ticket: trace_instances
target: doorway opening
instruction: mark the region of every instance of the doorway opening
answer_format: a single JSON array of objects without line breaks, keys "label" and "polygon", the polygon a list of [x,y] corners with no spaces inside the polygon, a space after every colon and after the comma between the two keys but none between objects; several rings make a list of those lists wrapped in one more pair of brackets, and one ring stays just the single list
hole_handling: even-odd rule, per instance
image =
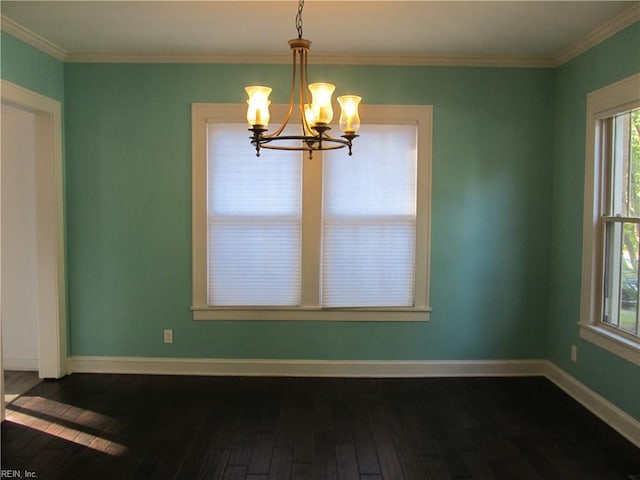
[{"label": "doorway opening", "polygon": [[[37,371],[38,378],[59,378],[66,374],[66,303],[62,186],[62,156],[61,107],[59,102],[2,80],[2,149],[0,157],[0,207],[2,214],[2,224],[0,228],[0,265],[2,274],[0,280],[0,337],[2,348],[0,359],[0,392],[4,400],[4,370]],[[4,401],[1,401],[1,416],[4,420]]]}]

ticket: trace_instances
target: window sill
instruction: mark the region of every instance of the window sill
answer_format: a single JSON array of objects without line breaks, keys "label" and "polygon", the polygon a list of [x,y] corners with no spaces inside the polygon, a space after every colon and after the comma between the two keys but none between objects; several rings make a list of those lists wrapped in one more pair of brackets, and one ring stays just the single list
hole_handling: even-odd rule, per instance
[{"label": "window sill", "polygon": [[640,366],[640,343],[634,341],[628,338],[604,328],[593,325],[584,324],[580,324],[580,337],[584,340],[588,341],[634,364]]},{"label": "window sill", "polygon": [[324,309],[309,307],[298,307],[288,308],[284,307],[260,308],[253,309],[240,307],[192,307],[193,315],[193,320],[262,320],[271,321],[286,320],[315,321],[365,321],[388,322],[420,322],[429,320],[431,308],[375,308],[371,309],[357,308]]}]

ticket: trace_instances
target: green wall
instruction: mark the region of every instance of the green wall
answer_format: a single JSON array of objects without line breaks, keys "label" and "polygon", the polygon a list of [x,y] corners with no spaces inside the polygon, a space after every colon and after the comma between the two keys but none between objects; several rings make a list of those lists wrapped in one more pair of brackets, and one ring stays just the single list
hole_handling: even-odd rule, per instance
[{"label": "green wall", "polygon": [[[548,335],[548,355],[552,362],[636,418],[640,420],[640,368],[579,338],[579,329],[582,244],[582,221],[584,182],[586,99],[588,93],[640,71],[640,22],[630,27],[558,69],[556,76],[556,86],[553,206],[550,299],[550,315]],[[578,363],[570,362],[570,345],[578,346]]]},{"label": "green wall", "polygon": [[[261,80],[275,88],[275,102],[287,100],[290,66],[138,64],[69,64],[65,65],[71,354],[185,357],[332,359],[487,359],[540,358],[545,356],[550,215],[554,71],[548,69],[519,69],[338,66],[314,68],[312,79],[331,79],[343,89],[357,91],[370,103],[401,104],[429,104],[434,106],[431,301],[433,309],[430,323],[269,321],[192,321],[191,316],[191,142],[190,110],[192,102],[245,102],[243,86]],[[174,328],[175,344],[162,344],[162,328]]]},{"label": "green wall", "polygon": [[64,63],[21,41],[1,30],[0,35],[0,77],[5,80],[59,101],[64,101]]}]

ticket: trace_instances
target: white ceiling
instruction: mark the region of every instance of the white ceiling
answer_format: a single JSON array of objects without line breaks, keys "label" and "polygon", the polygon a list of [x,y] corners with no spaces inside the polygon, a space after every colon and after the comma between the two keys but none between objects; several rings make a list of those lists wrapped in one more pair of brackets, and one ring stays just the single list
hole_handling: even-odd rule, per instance
[{"label": "white ceiling", "polygon": [[[349,1],[307,0],[303,10],[304,37],[312,40],[311,59],[314,55],[364,57],[437,57],[450,56],[520,58],[551,60],[605,25],[628,15],[637,16],[639,3],[635,1],[500,1],[496,2],[474,1]],[[235,1],[2,1],[0,7],[3,16],[59,47],[71,60],[103,55],[174,57],[205,56],[225,57],[288,56],[287,40],[297,36],[295,25],[297,1]]]}]

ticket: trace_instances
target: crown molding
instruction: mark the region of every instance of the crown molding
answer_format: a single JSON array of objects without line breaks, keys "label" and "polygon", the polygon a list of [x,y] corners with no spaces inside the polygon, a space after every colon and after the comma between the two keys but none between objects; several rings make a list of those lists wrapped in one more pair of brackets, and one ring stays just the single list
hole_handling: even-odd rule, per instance
[{"label": "crown molding", "polygon": [[68,52],[45,38],[33,32],[7,17],[1,14],[1,23],[0,21],[1,30],[6,32],[35,48],[61,61],[65,61],[68,54]]},{"label": "crown molding", "polygon": [[[380,65],[403,66],[443,66],[468,67],[551,68],[555,66],[554,61],[546,57],[500,56],[439,55],[427,56],[395,55],[347,55],[313,54],[313,64],[336,65]],[[290,64],[291,59],[290,55],[199,55],[181,54],[169,55],[163,54],[69,53],[64,61],[71,63],[183,63],[236,64]]]},{"label": "crown molding", "polygon": [[553,60],[554,66],[558,67],[568,62],[602,42],[615,35],[636,22],[640,21],[640,2],[622,12],[618,15],[590,32],[583,38],[566,48],[561,50],[554,55]]},{"label": "crown molding", "polygon": [[70,53],[65,60],[68,63],[169,63],[236,64],[286,64],[291,62],[290,55],[240,55],[236,56],[230,55],[207,55],[191,53],[170,54],[137,53],[131,54],[115,53],[97,53],[86,52],[82,53]]}]

